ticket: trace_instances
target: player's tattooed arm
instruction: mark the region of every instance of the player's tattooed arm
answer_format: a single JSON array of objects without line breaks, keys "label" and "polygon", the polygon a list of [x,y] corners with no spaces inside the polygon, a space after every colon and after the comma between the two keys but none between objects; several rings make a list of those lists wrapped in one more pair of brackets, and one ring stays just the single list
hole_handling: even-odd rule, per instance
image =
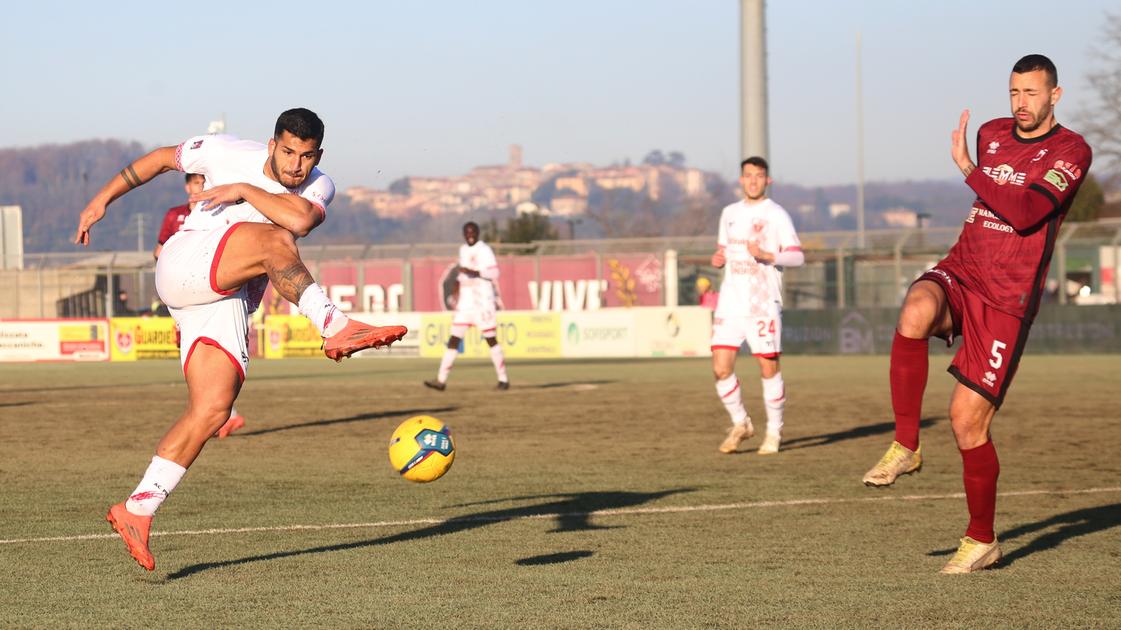
[{"label": "player's tattooed arm", "polygon": [[175,158],[177,147],[172,146],[155,149],[127,166],[119,174],[112,177],[94,196],[80,214],[79,225],[74,238],[74,244],[89,245],[89,232],[93,225],[102,219],[106,212],[106,208],[116,199],[164,172],[177,169]]}]

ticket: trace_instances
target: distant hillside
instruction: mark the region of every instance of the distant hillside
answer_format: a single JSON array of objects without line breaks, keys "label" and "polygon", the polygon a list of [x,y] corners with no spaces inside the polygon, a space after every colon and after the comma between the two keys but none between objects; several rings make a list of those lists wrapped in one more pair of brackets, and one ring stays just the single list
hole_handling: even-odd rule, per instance
[{"label": "distant hillside", "polygon": [[[94,140],[65,144],[0,150],[0,205],[20,205],[23,209],[26,252],[58,252],[79,251],[71,242],[80,210],[104,182],[149,149],[138,143],[112,140]],[[555,221],[560,235],[574,233],[579,237],[715,234],[720,207],[736,197],[735,182],[711,181],[708,202],[684,201],[678,195],[668,195],[655,205],[634,195],[596,192],[588,214],[571,221]],[[328,221],[307,238],[307,244],[407,242],[447,242],[456,241],[461,223],[469,218],[479,221],[508,219],[510,212],[481,210],[467,214],[394,220],[381,219],[365,207],[351,204],[341,193],[328,210]],[[137,248],[136,214],[144,214],[144,250],[153,246],[165,209],[184,202],[181,176],[169,172],[112,204],[106,218],[94,228],[92,250],[132,250]],[[961,181],[921,181],[866,184],[866,225],[870,229],[886,226],[880,214],[886,209],[903,208],[931,215],[929,226],[959,226],[973,197]],[[774,187],[771,195],[788,209],[800,231],[855,229],[856,186],[812,187],[779,184]],[[854,211],[834,217],[829,212],[830,204],[849,204]]]}]

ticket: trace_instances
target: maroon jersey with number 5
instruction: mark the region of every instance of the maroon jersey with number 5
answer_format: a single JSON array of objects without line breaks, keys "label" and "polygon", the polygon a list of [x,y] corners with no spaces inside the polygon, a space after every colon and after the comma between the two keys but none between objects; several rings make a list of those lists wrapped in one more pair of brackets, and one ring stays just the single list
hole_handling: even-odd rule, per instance
[{"label": "maroon jersey with number 5", "polygon": [[1036,138],[1022,138],[1017,134],[1013,117],[991,120],[980,128],[977,135],[978,166],[965,180],[977,195],[959,238],[939,267],[953,274],[963,287],[978,295],[984,302],[998,310],[1030,320],[1036,312],[1059,227],[1091,165],[1091,149],[1079,134],[1057,125],[1044,135]]}]

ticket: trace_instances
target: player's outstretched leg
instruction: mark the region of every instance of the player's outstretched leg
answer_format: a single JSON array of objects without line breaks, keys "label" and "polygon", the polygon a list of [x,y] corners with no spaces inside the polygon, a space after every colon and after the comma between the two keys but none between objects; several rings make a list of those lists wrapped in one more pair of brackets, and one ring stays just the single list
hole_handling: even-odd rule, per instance
[{"label": "player's outstretched leg", "polygon": [[105,519],[110,523],[115,531],[120,535],[130,554],[142,567],[149,571],[153,571],[155,567],[155,560],[148,546],[149,533],[152,517],[133,514],[127,510],[124,503],[118,503],[110,508]]},{"label": "player's outstretched leg", "polygon": [[891,486],[899,476],[911,474],[921,470],[922,464],[921,447],[914,451],[906,448],[898,442],[893,441],[890,447],[877,463],[864,476],[862,481],[865,485],[875,487]]}]

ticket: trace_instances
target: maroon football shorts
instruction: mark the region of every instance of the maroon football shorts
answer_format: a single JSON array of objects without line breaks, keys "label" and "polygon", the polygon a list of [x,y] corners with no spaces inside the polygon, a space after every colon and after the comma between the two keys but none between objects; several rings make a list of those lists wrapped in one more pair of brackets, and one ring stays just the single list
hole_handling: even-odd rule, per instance
[{"label": "maroon football shorts", "polygon": [[946,294],[953,322],[953,333],[944,339],[952,346],[955,336],[961,336],[962,344],[947,370],[960,382],[991,402],[998,409],[1013,378],[1032,323],[996,309],[981,300],[977,295],[961,285],[956,276],[936,266],[918,279],[937,282]]}]

